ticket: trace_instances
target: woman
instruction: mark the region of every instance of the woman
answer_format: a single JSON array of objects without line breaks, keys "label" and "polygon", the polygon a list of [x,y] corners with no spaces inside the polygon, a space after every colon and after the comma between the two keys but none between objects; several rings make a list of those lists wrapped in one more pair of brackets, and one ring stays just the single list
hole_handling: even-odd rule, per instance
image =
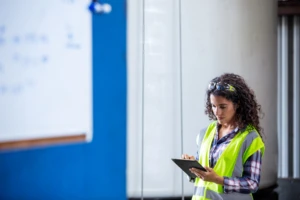
[{"label": "woman", "polygon": [[259,186],[261,169],[261,161],[264,151],[264,144],[262,140],[262,128],[260,127],[259,116],[261,112],[261,106],[257,103],[254,92],[247,85],[241,76],[233,74],[224,74],[219,77],[214,78],[210,83],[206,92],[207,96],[206,107],[205,113],[209,116],[209,118],[215,120],[210,125],[197,136],[197,144],[198,146],[196,158],[183,153],[182,158],[187,159],[198,160],[200,164],[206,168],[207,172],[192,168],[189,170],[196,175],[194,192],[192,200],[212,199],[217,200],[228,199],[232,200],[236,199],[241,200],[252,199],[252,193],[256,192]]}]

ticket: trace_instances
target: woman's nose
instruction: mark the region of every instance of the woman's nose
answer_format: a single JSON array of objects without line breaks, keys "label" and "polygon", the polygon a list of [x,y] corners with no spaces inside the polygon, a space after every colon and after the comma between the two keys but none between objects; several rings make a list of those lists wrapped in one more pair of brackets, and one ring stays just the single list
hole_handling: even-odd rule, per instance
[{"label": "woman's nose", "polygon": [[220,108],[216,108],[216,115],[219,116],[221,115],[221,109]]}]

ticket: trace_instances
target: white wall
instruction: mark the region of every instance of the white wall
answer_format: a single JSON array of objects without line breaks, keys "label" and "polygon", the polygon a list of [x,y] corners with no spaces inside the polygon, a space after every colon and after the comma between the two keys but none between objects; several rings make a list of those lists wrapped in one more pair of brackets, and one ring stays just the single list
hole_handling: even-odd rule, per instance
[{"label": "white wall", "polygon": [[[263,170],[261,186],[265,187],[275,183],[277,174],[277,149],[276,126],[272,126],[276,121],[276,6],[275,1],[245,1],[235,0],[219,2],[215,0],[211,1],[197,0],[181,1],[181,8],[178,1],[170,0],[145,0],[145,21],[143,21],[143,1],[131,0],[128,4],[128,122],[127,149],[127,193],[129,197],[140,197],[142,188],[144,196],[152,197],[175,196],[182,196],[182,182],[184,185],[183,190],[184,195],[192,195],[193,187],[186,179],[182,179],[180,171],[171,160],[172,157],[180,157],[182,147],[184,153],[194,154],[196,150],[195,138],[200,129],[204,128],[210,122],[204,114],[205,90],[209,81],[224,72],[233,72],[244,76],[249,85],[256,91],[257,97],[266,114],[262,121],[267,137],[266,143],[267,147],[266,154],[264,161]],[[182,90],[183,113],[181,113],[180,101],[181,97],[180,82],[180,56],[182,60],[182,75],[183,79]],[[180,29],[182,33],[182,56],[180,52]],[[182,17],[181,26],[179,22],[180,11]],[[181,137],[181,128],[183,128],[183,141]],[[143,52],[143,39],[145,43],[145,48]],[[143,65],[145,70],[143,83]]]},{"label": "white wall", "polygon": [[[261,121],[266,137],[266,152],[263,162],[263,168],[261,182],[261,188],[274,184],[277,179],[277,113],[277,63],[277,14],[276,10],[277,6],[277,2],[272,0],[264,1],[257,0],[251,1],[245,1],[233,0],[220,2],[218,1],[208,1],[190,0],[183,3],[182,8],[183,24],[182,28],[183,32],[183,49],[184,87],[184,106],[186,113],[184,113],[185,127],[196,127],[197,122],[190,120],[195,118],[199,120],[202,125],[206,124],[201,120],[205,118],[203,114],[193,110],[193,106],[199,104],[203,107],[203,99],[202,94],[195,94],[194,91],[204,91],[208,81],[212,78],[224,72],[231,72],[241,74],[254,90],[265,115]],[[188,130],[184,132],[185,138],[190,131]],[[186,146],[190,145],[185,143]]]},{"label": "white wall", "polygon": [[[145,8],[145,44],[144,65],[145,69],[144,86],[144,139],[142,142],[142,72],[143,58],[142,33],[143,29],[142,20],[142,1],[128,1],[129,12],[128,25],[128,116],[128,131],[127,178],[128,196],[140,196],[141,185],[142,177],[144,180],[144,196],[171,196],[180,194],[181,189],[181,175],[179,171],[171,160],[172,157],[178,157],[181,155],[180,138],[180,112],[179,107],[180,103],[179,82],[179,55],[178,14],[173,10],[178,10],[177,2],[172,0],[166,0],[146,1]],[[144,164],[143,178],[141,174],[142,150],[141,144],[144,143],[144,152],[143,156]]]}]

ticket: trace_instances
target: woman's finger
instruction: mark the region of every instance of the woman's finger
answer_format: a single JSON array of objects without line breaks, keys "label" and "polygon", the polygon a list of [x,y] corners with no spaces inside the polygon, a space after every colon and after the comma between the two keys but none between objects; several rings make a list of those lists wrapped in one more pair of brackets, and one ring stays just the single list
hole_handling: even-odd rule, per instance
[{"label": "woman's finger", "polygon": [[190,157],[186,154],[182,154],[182,159],[188,159]]},{"label": "woman's finger", "polygon": [[187,154],[183,154],[182,157],[182,159],[193,160],[194,160],[194,156],[190,156]]},{"label": "woman's finger", "polygon": [[212,169],[208,167],[203,167],[209,172],[213,171],[212,170]]}]

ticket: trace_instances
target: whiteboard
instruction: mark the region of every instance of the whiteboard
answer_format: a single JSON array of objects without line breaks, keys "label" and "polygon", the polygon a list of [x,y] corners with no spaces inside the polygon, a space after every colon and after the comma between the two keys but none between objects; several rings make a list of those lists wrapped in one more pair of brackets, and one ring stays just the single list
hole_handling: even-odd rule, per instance
[{"label": "whiteboard", "polygon": [[88,9],[89,0],[54,0],[50,1],[30,0],[23,1],[19,0],[0,0],[0,142],[29,139],[79,135],[84,133],[89,142],[92,137],[92,64],[91,29],[91,14]]}]

